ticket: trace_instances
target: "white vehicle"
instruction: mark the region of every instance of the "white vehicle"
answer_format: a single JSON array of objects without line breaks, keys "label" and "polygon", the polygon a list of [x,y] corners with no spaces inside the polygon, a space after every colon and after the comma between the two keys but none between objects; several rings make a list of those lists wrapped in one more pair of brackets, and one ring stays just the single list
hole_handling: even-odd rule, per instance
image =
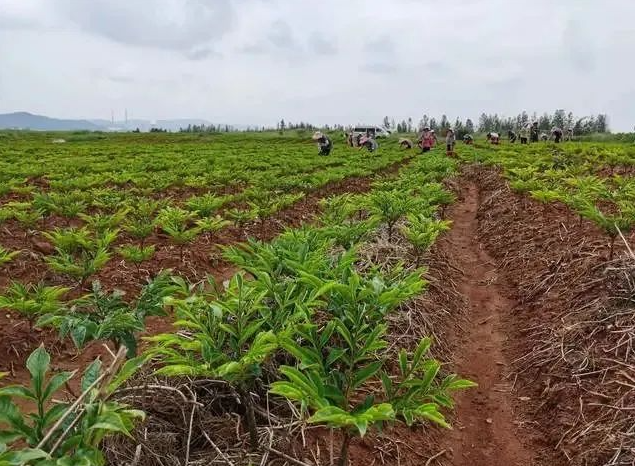
[{"label": "white vehicle", "polygon": [[359,134],[367,135],[365,134],[374,134],[374,138],[386,138],[390,136],[391,132],[382,127],[376,126],[359,125],[353,128],[353,135],[356,136]]}]

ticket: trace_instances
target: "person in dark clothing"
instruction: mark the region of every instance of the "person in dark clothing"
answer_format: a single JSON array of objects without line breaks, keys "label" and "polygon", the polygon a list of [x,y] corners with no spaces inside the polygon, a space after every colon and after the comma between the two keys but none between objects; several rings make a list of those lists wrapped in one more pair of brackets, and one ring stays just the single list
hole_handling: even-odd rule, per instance
[{"label": "person in dark clothing", "polygon": [[332,148],[332,141],[323,133],[318,131],[314,134],[313,138],[317,143],[319,151],[319,155],[326,156],[330,155]]},{"label": "person in dark clothing", "polygon": [[361,141],[360,139],[360,144],[359,149],[366,148],[369,152],[373,152],[376,151],[379,146],[375,139],[367,137],[362,137]]},{"label": "person in dark clothing", "polygon": [[556,143],[560,143],[562,139],[563,133],[562,129],[557,127],[556,127],[552,129],[552,137],[554,138],[554,142]]},{"label": "person in dark clothing", "polygon": [[530,130],[530,141],[533,142],[538,142],[539,140],[539,131],[538,122],[533,122],[531,127]]},{"label": "person in dark clothing", "polygon": [[472,145],[473,143],[473,137],[469,134],[465,134],[463,137],[463,142],[468,145]]},{"label": "person in dark clothing", "polygon": [[512,142],[512,144],[516,142],[517,136],[515,132],[511,130],[508,131],[508,137],[511,144]]}]

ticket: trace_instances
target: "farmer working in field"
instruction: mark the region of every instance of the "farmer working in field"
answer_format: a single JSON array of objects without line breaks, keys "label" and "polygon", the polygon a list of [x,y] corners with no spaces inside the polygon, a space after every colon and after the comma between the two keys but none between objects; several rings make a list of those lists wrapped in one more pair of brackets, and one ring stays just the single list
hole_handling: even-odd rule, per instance
[{"label": "farmer working in field", "polygon": [[354,136],[352,131],[350,131],[347,135],[347,143],[350,147],[354,147]]},{"label": "farmer working in field", "polygon": [[511,144],[515,143],[517,138],[516,133],[512,130],[508,130],[508,137]]},{"label": "farmer working in field", "polygon": [[554,127],[552,130],[552,136],[553,138],[555,143],[560,143],[562,139],[563,133],[562,129],[558,127]]},{"label": "farmer working in field", "polygon": [[492,144],[498,145],[500,137],[498,133],[494,132],[488,132],[486,136],[488,142]]},{"label": "farmer working in field", "polygon": [[432,133],[429,127],[424,127],[422,133],[419,138],[419,145],[422,149],[422,153],[429,152],[434,144],[434,138]]},{"label": "farmer working in field", "polygon": [[473,143],[473,139],[472,135],[469,134],[465,134],[463,137],[463,142],[468,145],[472,145]]},{"label": "farmer working in field", "polygon": [[367,148],[369,152],[373,152],[377,150],[378,146],[378,144],[374,138],[365,136],[361,136],[363,137],[360,140],[359,149],[366,148]]},{"label": "farmer working in field", "polygon": [[522,126],[519,132],[520,136],[520,143],[522,144],[526,144],[528,143],[529,129],[529,125],[524,125],[526,126]]},{"label": "farmer working in field", "polygon": [[534,121],[531,126],[530,131],[530,141],[533,142],[538,142],[539,138],[539,131],[538,122]]},{"label": "farmer working in field", "polygon": [[412,141],[408,139],[404,138],[400,138],[402,139],[399,139],[399,144],[402,149],[412,149],[413,145]]},{"label": "farmer working in field", "polygon": [[319,155],[326,156],[330,154],[332,147],[332,141],[322,132],[319,131],[314,133],[313,138],[317,143],[319,151]]},{"label": "farmer working in field", "polygon": [[573,139],[573,129],[571,128],[567,128],[565,138],[566,141],[572,141]]},{"label": "farmer working in field", "polygon": [[454,148],[456,141],[456,137],[454,132],[452,128],[448,128],[446,135],[446,155],[452,157],[454,154]]}]

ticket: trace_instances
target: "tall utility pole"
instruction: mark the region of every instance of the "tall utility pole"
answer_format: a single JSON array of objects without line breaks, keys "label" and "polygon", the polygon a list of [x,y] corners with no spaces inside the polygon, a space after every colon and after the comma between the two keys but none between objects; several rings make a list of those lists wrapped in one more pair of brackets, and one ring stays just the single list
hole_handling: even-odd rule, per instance
[{"label": "tall utility pole", "polygon": [[111,108],[111,123],[114,127],[114,112]]},{"label": "tall utility pole", "polygon": [[128,116],[127,107],[125,110],[125,126],[127,129],[128,123]]}]

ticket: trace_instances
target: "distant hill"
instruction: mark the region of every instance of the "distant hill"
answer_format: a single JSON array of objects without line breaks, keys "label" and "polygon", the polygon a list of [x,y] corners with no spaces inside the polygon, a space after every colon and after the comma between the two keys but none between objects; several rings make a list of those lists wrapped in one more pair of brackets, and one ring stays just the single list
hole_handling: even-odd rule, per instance
[{"label": "distant hill", "polygon": [[[127,121],[112,121],[104,119],[71,120],[51,118],[46,116],[32,114],[27,112],[14,112],[16,113],[0,114],[0,129],[11,129],[53,131],[87,130],[92,131],[132,131],[138,128],[141,131],[148,131],[152,128],[160,128],[178,132],[180,128],[185,128],[189,125],[201,125],[210,126],[212,122],[201,119],[177,119],[155,120],[131,119]],[[249,127],[245,125],[233,125],[228,125],[235,130],[244,130]]]},{"label": "distant hill", "polygon": [[75,120],[57,119],[39,115],[32,114],[27,112],[14,112],[16,113],[0,114],[0,129],[24,129],[48,131],[77,130],[103,130],[104,128],[87,120]]}]

